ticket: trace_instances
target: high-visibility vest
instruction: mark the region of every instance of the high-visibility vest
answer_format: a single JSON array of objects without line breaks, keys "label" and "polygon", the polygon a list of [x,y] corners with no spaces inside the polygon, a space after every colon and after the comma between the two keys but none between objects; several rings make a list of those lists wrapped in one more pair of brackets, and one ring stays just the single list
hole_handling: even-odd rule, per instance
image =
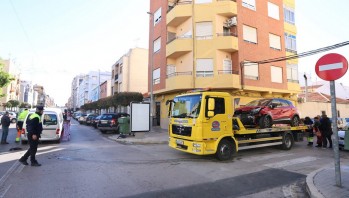
[{"label": "high-visibility vest", "polygon": [[41,123],[41,116],[40,116],[36,113],[34,113],[30,115],[29,119],[31,120],[37,117],[39,119],[39,123]]},{"label": "high-visibility vest", "polygon": [[21,112],[18,118],[18,121],[24,121],[24,120],[29,112],[29,110],[24,110],[26,111]]}]

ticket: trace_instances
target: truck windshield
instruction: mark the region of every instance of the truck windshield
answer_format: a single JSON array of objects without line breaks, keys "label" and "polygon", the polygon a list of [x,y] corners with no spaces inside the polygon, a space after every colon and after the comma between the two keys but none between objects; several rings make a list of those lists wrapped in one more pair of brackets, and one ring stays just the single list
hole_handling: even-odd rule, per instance
[{"label": "truck windshield", "polygon": [[200,94],[196,95],[184,96],[175,97],[172,103],[172,108],[171,117],[178,118],[197,118],[200,112],[201,102],[202,95]]}]

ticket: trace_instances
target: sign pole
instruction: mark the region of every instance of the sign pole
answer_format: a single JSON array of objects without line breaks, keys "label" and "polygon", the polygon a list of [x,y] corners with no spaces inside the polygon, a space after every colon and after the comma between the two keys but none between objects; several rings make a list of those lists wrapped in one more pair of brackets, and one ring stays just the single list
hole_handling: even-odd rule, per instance
[{"label": "sign pole", "polygon": [[332,139],[334,155],[335,165],[335,173],[336,185],[339,187],[341,187],[341,180],[340,163],[339,148],[338,141],[339,137],[338,139],[337,117],[336,101],[335,86],[335,81],[331,79],[330,84],[331,101],[332,119],[332,123],[333,139]]}]

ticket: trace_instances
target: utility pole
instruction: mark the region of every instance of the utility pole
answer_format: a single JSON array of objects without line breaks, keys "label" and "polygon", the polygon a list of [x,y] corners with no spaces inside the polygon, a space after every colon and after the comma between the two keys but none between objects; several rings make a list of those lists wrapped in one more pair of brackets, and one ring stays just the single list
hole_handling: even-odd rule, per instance
[{"label": "utility pole", "polygon": [[149,62],[151,70],[150,85],[150,131],[152,130],[153,126],[153,91],[153,56],[154,50],[153,31],[154,28],[153,21],[154,14],[150,12],[147,12],[148,15],[149,13],[150,19],[150,29],[151,47],[152,45],[151,49],[152,51],[149,50],[150,56],[150,60]]}]

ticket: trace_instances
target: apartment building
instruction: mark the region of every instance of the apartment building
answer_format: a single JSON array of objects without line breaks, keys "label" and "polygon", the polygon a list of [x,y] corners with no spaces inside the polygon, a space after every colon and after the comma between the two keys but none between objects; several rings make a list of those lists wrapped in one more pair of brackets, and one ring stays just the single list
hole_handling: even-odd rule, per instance
[{"label": "apartment building", "polygon": [[33,85],[31,81],[21,80],[20,83],[19,98],[19,102],[24,103],[22,102],[27,103],[31,105],[33,105],[34,98],[32,97],[34,97],[33,93],[34,95]]},{"label": "apartment building", "polygon": [[176,95],[185,91],[200,88],[209,88],[213,90],[230,92],[233,97],[235,107],[245,104],[254,99],[268,97],[281,97],[296,101],[296,96],[300,89],[298,82],[297,60],[272,62],[266,60],[282,57],[296,53],[296,30],[294,18],[295,0],[289,0],[174,0],[163,1],[158,0],[150,0],[149,67],[149,76],[154,76],[148,89],[152,86],[155,100],[156,114],[160,116],[162,128],[167,128],[167,108],[164,101],[172,98]]},{"label": "apartment building", "polygon": [[10,76],[14,78],[8,85],[2,88],[2,90],[1,94],[5,94],[5,96],[0,98],[0,103],[2,106],[10,100],[19,100],[20,85],[19,74],[19,73],[16,68],[14,63],[11,59],[5,60],[0,59],[0,65],[4,66],[1,68],[0,69],[5,72],[9,74],[10,74]]},{"label": "apartment building", "polygon": [[111,84],[112,96],[116,93],[123,92],[134,92],[147,93],[148,89],[148,74],[147,76],[148,68],[148,50],[141,48],[132,48],[127,53],[120,57],[116,63],[112,65],[112,80]]}]

